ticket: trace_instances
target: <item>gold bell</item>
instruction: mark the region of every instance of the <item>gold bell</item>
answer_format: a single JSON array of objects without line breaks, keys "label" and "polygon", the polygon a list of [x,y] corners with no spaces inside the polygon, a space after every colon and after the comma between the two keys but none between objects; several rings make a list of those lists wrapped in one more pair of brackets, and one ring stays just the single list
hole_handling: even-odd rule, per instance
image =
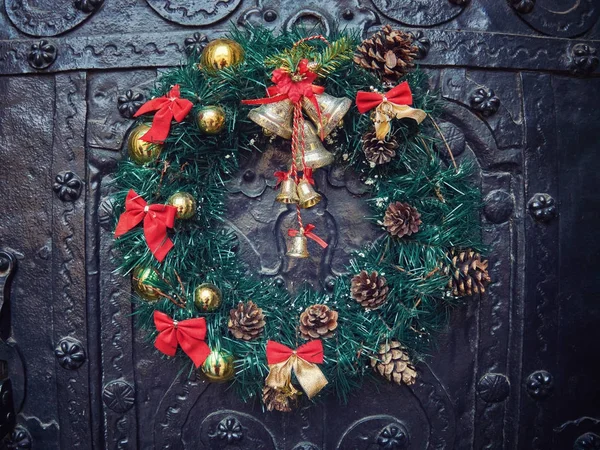
[{"label": "gold bell", "polygon": [[300,180],[297,186],[297,191],[299,199],[299,206],[302,208],[310,208],[314,206],[321,201],[322,198],[320,194],[316,192],[311,184],[304,178]]},{"label": "gold bell", "polygon": [[286,254],[287,256],[295,258],[308,258],[309,256],[307,245],[307,239],[304,235],[303,231],[300,231],[296,236],[292,237],[290,245]]},{"label": "gold bell", "polygon": [[293,178],[288,178],[281,183],[280,191],[276,198],[276,201],[287,204],[295,203],[299,203],[299,197],[297,191],[297,187],[295,182]]},{"label": "gold bell", "polygon": [[294,107],[291,101],[287,99],[276,103],[266,104],[251,110],[248,114],[248,118],[255,122],[268,132],[276,134],[285,139],[291,139],[292,133],[292,119]]},{"label": "gold bell", "polygon": [[[304,122],[304,138],[305,148],[304,161],[307,167],[317,169],[331,164],[334,160],[334,155],[325,148],[318,136],[314,126],[310,123]],[[296,163],[299,170],[302,170],[302,155],[299,151],[296,158]]]},{"label": "gold bell", "polygon": [[306,114],[317,127],[318,130],[323,132],[323,137],[329,135],[335,128],[351,107],[352,101],[347,98],[338,98],[325,93],[315,96],[317,100],[321,113],[321,123],[319,123],[319,116],[314,104],[309,100],[304,97],[302,106]]}]

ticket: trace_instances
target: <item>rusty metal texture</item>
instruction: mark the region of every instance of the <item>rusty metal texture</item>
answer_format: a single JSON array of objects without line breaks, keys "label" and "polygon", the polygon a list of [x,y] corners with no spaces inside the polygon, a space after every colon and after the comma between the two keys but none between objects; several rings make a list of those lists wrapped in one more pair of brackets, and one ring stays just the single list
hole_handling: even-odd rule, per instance
[{"label": "rusty metal texture", "polygon": [[[5,0],[0,15],[0,193],[0,246],[18,261],[10,292],[4,290],[2,314],[0,417],[6,419],[8,396],[17,424],[3,441],[4,448],[75,449],[386,449],[586,449],[600,446],[600,396],[596,370],[600,335],[596,259],[600,249],[596,236],[600,221],[598,160],[600,5],[596,0],[338,0],[300,2],[291,0],[36,0]],[[493,281],[487,294],[453,311],[450,325],[429,361],[419,365],[420,381],[410,388],[369,383],[343,407],[335,399],[286,415],[261,413],[260,404],[243,404],[226,387],[184,377],[176,363],[160,359],[133,324],[129,281],[114,273],[110,182],[134,114],[147,97],[159,70],[174,66],[231,26],[261,25],[278,30],[299,26],[332,28],[335,22],[359,29],[365,36],[386,22],[414,34],[420,61],[445,104],[440,125],[457,160],[474,162],[484,199],[481,217]],[[283,242],[272,245],[273,232],[284,225],[292,212],[276,202],[270,175],[283,159],[276,144],[247,160],[231,184],[227,223],[239,237],[238,251],[261,275],[289,285],[308,277],[317,288],[330,289],[332,278],[343,272],[350,253],[378,234],[363,221],[365,187],[360,180],[334,166],[316,174],[325,199],[307,219],[326,232],[331,249],[293,267],[282,257]]]}]

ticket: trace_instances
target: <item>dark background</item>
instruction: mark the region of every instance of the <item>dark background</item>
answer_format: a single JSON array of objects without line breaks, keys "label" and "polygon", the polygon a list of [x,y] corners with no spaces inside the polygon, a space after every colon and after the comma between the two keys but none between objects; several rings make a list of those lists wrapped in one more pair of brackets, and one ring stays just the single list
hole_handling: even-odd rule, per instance
[{"label": "dark background", "polygon": [[[5,0],[0,3],[0,282],[3,291],[0,322],[1,430],[9,433],[4,446],[22,449],[194,449],[203,448],[284,449],[600,449],[599,349],[600,315],[597,271],[599,212],[598,144],[600,137],[598,47],[600,36],[600,2],[593,0],[347,0],[332,1],[204,0]],[[368,385],[344,407],[334,400],[287,415],[261,413],[260,408],[242,404],[225,386],[178,377],[178,365],[162,360],[133,326],[128,280],[113,273],[110,206],[107,185],[132,122],[131,117],[162,69],[180,63],[193,43],[221,35],[230,24],[258,24],[277,29],[299,25],[331,27],[336,20],[370,33],[386,22],[416,34],[422,62],[445,103],[441,124],[457,159],[475,161],[486,204],[481,214],[493,281],[487,294],[454,311],[449,329],[427,363],[419,365],[420,378],[416,386]],[[324,214],[339,237],[333,258],[290,272],[268,244],[281,209],[271,206],[275,191],[266,186],[264,165],[252,160],[240,175],[238,192],[232,194],[229,220],[240,236],[240,249],[257,259],[260,272],[292,281],[294,276],[323,282],[322,268],[335,275],[362,241],[352,227],[361,222],[357,183],[327,174],[318,180],[328,200]],[[470,101],[477,90],[500,100],[500,108],[478,107]]]}]

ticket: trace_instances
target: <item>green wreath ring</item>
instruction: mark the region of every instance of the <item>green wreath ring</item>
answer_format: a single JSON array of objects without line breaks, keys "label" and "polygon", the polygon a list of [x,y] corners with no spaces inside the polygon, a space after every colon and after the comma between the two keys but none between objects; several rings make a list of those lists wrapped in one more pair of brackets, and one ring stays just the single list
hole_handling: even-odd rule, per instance
[{"label": "green wreath ring", "polygon": [[[412,384],[419,375],[415,363],[424,357],[436,332],[446,324],[447,310],[463,296],[483,293],[488,282],[487,262],[480,258],[479,191],[468,181],[472,169],[449,158],[436,120],[438,105],[422,70],[409,70],[416,54],[410,36],[387,26],[363,42],[355,32],[336,30],[326,36],[313,36],[297,31],[276,35],[265,29],[233,30],[226,39],[212,40],[200,55],[192,55],[186,64],[161,74],[153,98],[138,111],[139,120],[128,138],[129,158],[121,162],[114,181],[117,223],[115,236],[120,271],[132,278],[137,319],[159,351],[196,370],[212,381],[231,381],[244,401],[259,398],[268,410],[290,411],[294,406],[333,391],[343,401],[370,375],[400,384]],[[285,258],[297,267],[315,262],[308,255],[321,253],[330,244],[328,230],[305,221],[307,213],[324,197],[318,190],[332,164],[361,178],[366,194],[356,201],[366,202],[369,212],[364,218],[380,236],[354,253],[345,274],[336,277],[326,289],[298,286],[290,290],[270,276],[259,276],[238,256],[236,236],[225,225],[228,188],[242,160],[271,146],[287,149],[286,165],[273,175],[268,185],[277,190],[276,212],[288,216],[284,230],[272,230],[288,246]]]}]

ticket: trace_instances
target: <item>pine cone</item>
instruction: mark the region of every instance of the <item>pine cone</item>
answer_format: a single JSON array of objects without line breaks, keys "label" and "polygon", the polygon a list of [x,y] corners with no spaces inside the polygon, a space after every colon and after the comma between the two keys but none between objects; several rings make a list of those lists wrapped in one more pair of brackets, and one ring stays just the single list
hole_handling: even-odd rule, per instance
[{"label": "pine cone", "polygon": [[235,338],[249,341],[258,338],[263,332],[265,325],[264,315],[262,309],[257,307],[251,300],[245,304],[243,302],[239,302],[237,308],[230,310],[230,316],[228,324],[228,328]]},{"label": "pine cone", "polygon": [[358,48],[354,58],[354,62],[365,69],[376,72],[384,81],[391,82],[395,82],[406,73],[409,68],[413,66],[412,62],[418,53],[417,47],[413,45],[412,38],[409,34],[394,29],[390,26],[386,25],[378,32],[374,34],[371,38],[364,40]]},{"label": "pine cone", "polygon": [[389,290],[386,279],[374,271],[369,275],[367,271],[363,270],[351,280],[351,293],[353,298],[362,306],[369,309],[375,309],[381,306],[386,301]]},{"label": "pine cone", "polygon": [[371,358],[371,365],[378,373],[389,381],[393,381],[398,384],[402,384],[411,385],[415,383],[417,373],[406,352],[406,349],[397,341],[394,340],[381,344],[376,357]]},{"label": "pine cone", "polygon": [[481,260],[481,255],[470,249],[462,251],[452,249],[447,256],[451,259],[451,263],[445,267],[445,273],[450,276],[448,285],[454,296],[461,297],[484,293],[486,285],[491,281],[488,271],[488,260]]},{"label": "pine cone", "polygon": [[263,388],[263,392],[262,399],[268,411],[272,411],[274,410],[282,412],[291,412],[292,410],[291,403],[297,399],[301,394],[292,386],[290,386],[290,391],[286,393],[284,389],[276,389],[265,385]]},{"label": "pine cone", "polygon": [[308,306],[300,316],[300,324],[299,328],[302,338],[307,340],[316,339],[325,339],[332,336],[337,326],[338,313],[325,305],[319,304]]},{"label": "pine cone", "polygon": [[409,236],[417,232],[422,222],[420,213],[413,207],[406,203],[396,202],[389,205],[384,215],[383,224],[391,235],[400,238],[407,235]]},{"label": "pine cone", "polygon": [[386,140],[379,140],[376,136],[375,130],[367,133],[362,137],[363,149],[367,161],[379,165],[389,162],[396,154],[396,148],[398,148],[398,144],[395,138],[391,136]]}]

